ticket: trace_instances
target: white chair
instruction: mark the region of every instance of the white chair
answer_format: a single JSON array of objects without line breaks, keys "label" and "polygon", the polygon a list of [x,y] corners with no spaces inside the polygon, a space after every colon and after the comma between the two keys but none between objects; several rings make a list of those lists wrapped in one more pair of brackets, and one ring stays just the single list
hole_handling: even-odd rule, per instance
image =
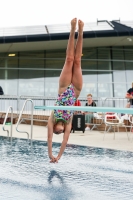
[{"label": "white chair", "polygon": [[93,113],[93,124],[92,122],[93,125],[91,129],[91,131],[95,128],[97,128],[98,130],[98,126],[102,125],[102,124],[104,120],[104,114],[100,112],[96,112],[98,113]]},{"label": "white chair", "polygon": [[[124,127],[126,131],[128,139],[129,141],[129,138],[126,126],[125,125],[123,122],[123,120],[119,117],[117,113],[113,113],[115,114],[105,114],[104,123],[105,121],[105,129],[103,138],[104,140],[105,134],[106,132],[110,132],[109,131],[112,127],[114,131],[114,140],[115,138],[115,129],[116,127],[119,133],[119,127]],[[115,118],[111,120],[111,121],[110,123],[109,118],[113,118],[113,117]],[[109,127],[107,131],[107,129],[108,125]]]}]

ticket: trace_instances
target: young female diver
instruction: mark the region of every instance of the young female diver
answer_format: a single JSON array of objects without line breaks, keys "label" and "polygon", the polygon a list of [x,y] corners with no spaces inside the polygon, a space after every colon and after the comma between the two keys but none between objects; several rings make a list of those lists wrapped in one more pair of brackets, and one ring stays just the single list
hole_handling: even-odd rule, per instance
[{"label": "young female diver", "polygon": [[[75,46],[75,33],[77,21],[77,18],[74,18],[71,22],[71,29],[70,33],[67,47],[65,64],[64,64],[59,80],[59,84],[58,97],[56,101],[55,106],[71,106],[73,105],[80,94],[82,87],[82,78],[81,61],[82,51],[83,33],[83,29],[84,23],[80,20],[78,20],[78,36],[77,41]],[[73,113],[72,111],[64,110],[54,110],[49,118],[48,123],[48,152],[50,160],[53,163],[58,162],[64,151],[71,131],[72,117]],[[53,156],[52,151],[52,144],[53,132],[56,134],[64,133],[62,144],[58,154],[57,157]]]}]

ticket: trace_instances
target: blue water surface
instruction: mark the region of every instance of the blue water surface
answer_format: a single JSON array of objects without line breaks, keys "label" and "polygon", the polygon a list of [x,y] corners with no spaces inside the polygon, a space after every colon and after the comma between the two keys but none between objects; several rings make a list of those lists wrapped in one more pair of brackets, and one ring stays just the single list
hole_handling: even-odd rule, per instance
[{"label": "blue water surface", "polygon": [[[13,139],[12,146],[6,137],[0,137],[0,200],[8,200],[6,199],[14,200],[112,200],[117,199],[126,200],[124,199],[133,200],[133,152],[120,151],[98,148],[87,147],[74,145],[68,145],[63,155],[58,164],[49,163],[47,148],[47,143],[42,141],[33,141],[32,147],[28,144],[27,140],[21,139]],[[53,154],[57,155],[61,144],[55,143],[53,145]]]}]

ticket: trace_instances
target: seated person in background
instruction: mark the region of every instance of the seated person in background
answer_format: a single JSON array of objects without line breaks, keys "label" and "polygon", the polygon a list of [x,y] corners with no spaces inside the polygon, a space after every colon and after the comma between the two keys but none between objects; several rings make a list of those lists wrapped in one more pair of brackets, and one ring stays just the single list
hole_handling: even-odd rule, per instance
[{"label": "seated person in background", "polygon": [[[87,112],[83,113],[85,114],[85,122],[87,125],[85,129],[86,130],[90,130],[89,124],[90,124],[93,117],[93,113],[91,112]],[[87,104],[86,102],[85,106],[95,106],[96,108],[96,103],[94,102],[92,98],[92,94],[88,94],[87,97]]]},{"label": "seated person in background", "polygon": [[2,87],[0,85],[0,95],[4,95],[4,93]]},{"label": "seated person in background", "polygon": [[[81,104],[80,100],[77,99],[74,104],[74,106],[81,106]],[[74,111],[75,116],[77,114],[81,114],[81,111]]]},{"label": "seated person in background", "polygon": [[132,83],[132,88],[130,88],[127,92],[125,97],[129,99],[130,103],[130,108],[133,108],[133,81]]}]

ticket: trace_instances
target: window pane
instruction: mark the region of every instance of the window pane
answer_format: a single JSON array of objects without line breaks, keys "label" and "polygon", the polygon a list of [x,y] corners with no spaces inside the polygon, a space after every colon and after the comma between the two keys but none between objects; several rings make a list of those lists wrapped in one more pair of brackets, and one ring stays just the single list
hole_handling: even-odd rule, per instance
[{"label": "window pane", "polygon": [[83,86],[80,96],[88,96],[86,95],[90,93],[94,96],[92,97],[97,97],[97,82],[90,82],[92,83],[88,82],[90,83],[84,83],[83,81]]},{"label": "window pane", "polygon": [[113,61],[113,70],[125,70],[125,67],[124,62],[120,62],[119,60],[119,62]]},{"label": "window pane", "polygon": [[126,71],[127,85],[127,90],[132,87],[133,77],[133,70],[129,70],[127,71]]},{"label": "window pane", "polygon": [[112,82],[112,72],[98,72],[98,82]]},{"label": "window pane", "polygon": [[113,96],[112,91],[112,83],[108,83],[104,82],[106,83],[98,83],[98,97],[112,97]]},{"label": "window pane", "polygon": [[85,73],[90,70],[92,71],[93,70],[97,70],[97,61],[86,60],[82,60],[81,62],[81,66],[83,74],[87,74]]},{"label": "window pane", "polygon": [[25,95],[29,96],[33,95],[36,96],[40,95],[44,96],[44,71],[40,70],[20,70],[19,73],[19,95]]},{"label": "window pane", "polygon": [[107,61],[98,61],[98,70],[111,70],[111,62]]},{"label": "window pane", "polygon": [[19,68],[44,68],[44,51],[36,52],[32,51],[34,52],[20,52],[19,57]]},{"label": "window pane", "polygon": [[114,97],[118,97],[125,98],[126,92],[127,91],[126,87],[126,83],[114,83]]},{"label": "window pane", "polygon": [[125,70],[124,57],[124,51],[122,47],[113,47],[112,50],[113,65],[113,70]]},{"label": "window pane", "polygon": [[127,70],[132,70],[133,68],[133,48],[128,48],[130,49],[125,49],[124,54],[125,52],[125,57],[126,63],[125,61],[126,69]]},{"label": "window pane", "polygon": [[83,87],[81,93],[82,96],[86,96],[88,93],[92,93],[93,96],[97,96],[97,71],[89,71],[91,72],[86,72],[84,76],[83,74]]},{"label": "window pane", "polygon": [[45,96],[57,96],[58,94],[59,81],[59,77],[61,72],[61,70],[56,70],[52,69],[54,70],[46,70],[45,73]]},{"label": "window pane", "polygon": [[98,48],[98,70],[111,70],[111,62],[107,60],[110,60],[110,49],[108,48]]},{"label": "window pane", "polygon": [[18,78],[18,70],[11,70],[7,69],[5,70],[0,70],[0,84],[2,87],[5,95],[17,95]]},{"label": "window pane", "polygon": [[97,48],[85,48],[87,49],[83,49],[83,58],[86,59],[97,59]]},{"label": "window pane", "polygon": [[45,96],[57,97],[58,93],[59,81],[59,77],[46,77],[45,80]]},{"label": "window pane", "polygon": [[97,70],[97,49],[95,48],[87,48],[89,49],[84,49],[83,52],[82,60],[82,64],[81,66],[83,71],[83,75],[84,73],[85,75],[84,70],[88,71],[86,70]]},{"label": "window pane", "polygon": [[9,56],[8,57],[9,53],[2,53],[4,54],[0,54],[0,68],[10,68],[8,67],[13,68],[17,68],[18,66],[18,53],[11,53],[13,55],[14,54],[14,56]]},{"label": "window pane", "polygon": [[114,71],[113,74],[114,82],[122,82],[126,83],[125,72],[126,71]]},{"label": "window pane", "polygon": [[66,56],[66,50],[52,50],[50,51],[46,51],[46,55],[45,68],[52,68],[53,70],[56,69],[62,69],[64,65]]}]

